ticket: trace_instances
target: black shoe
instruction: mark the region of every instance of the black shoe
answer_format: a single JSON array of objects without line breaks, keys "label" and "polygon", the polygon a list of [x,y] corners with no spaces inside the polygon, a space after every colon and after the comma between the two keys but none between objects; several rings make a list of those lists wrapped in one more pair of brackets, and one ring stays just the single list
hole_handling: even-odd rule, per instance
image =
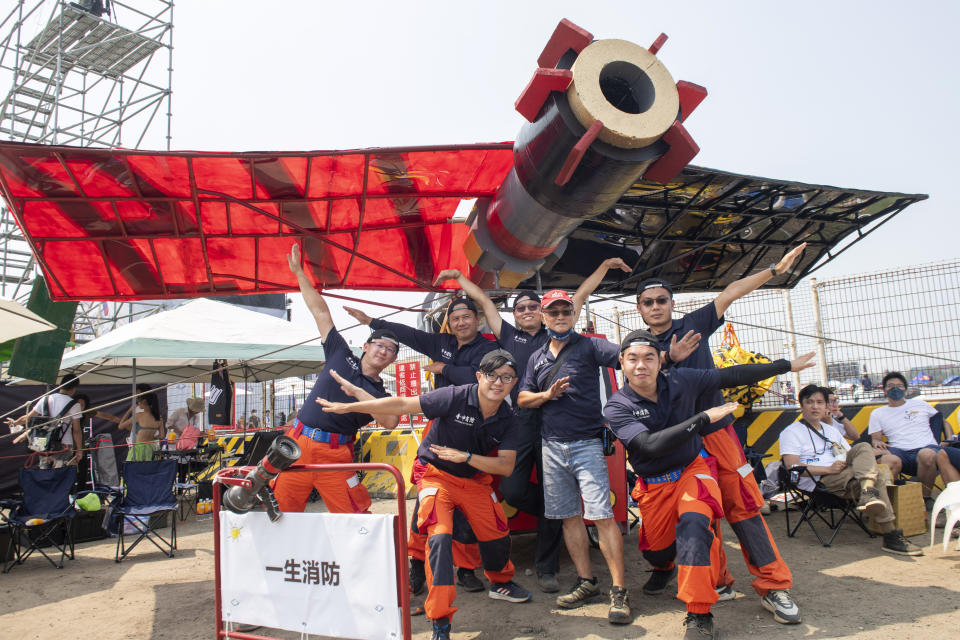
[{"label": "black shoe", "polygon": [[897,529],[883,535],[883,540],[882,549],[887,552],[912,556],[920,556],[924,555],[923,550],[918,546],[908,541],[903,535],[902,529]]},{"label": "black shoe", "polygon": [[433,629],[433,633],[430,640],[450,640],[451,626],[449,618],[444,617],[432,621]]},{"label": "black shoe", "polygon": [[656,569],[652,570],[650,577],[642,588],[643,593],[649,595],[660,595],[665,591],[671,579],[675,577],[677,573],[677,569],[675,565],[674,567],[668,570],[660,570]]},{"label": "black shoe", "polygon": [[483,582],[475,575],[474,570],[458,568],[457,573],[457,584],[466,591],[471,592],[476,592],[483,591],[485,588]]},{"label": "black shoe", "polygon": [[424,562],[419,560],[411,559],[409,571],[409,587],[412,595],[419,595],[424,591],[426,579]]},{"label": "black shoe", "polygon": [[538,574],[538,585],[541,592],[550,593],[559,592],[560,586],[555,574],[550,573]]},{"label": "black shoe", "polygon": [[685,629],[684,640],[719,640],[720,636],[719,632],[715,627],[713,617],[711,613],[704,614],[688,613],[683,623]]},{"label": "black shoe", "polygon": [[503,583],[492,583],[488,592],[489,598],[504,600],[515,603],[525,602],[531,600],[531,593],[511,580]]}]

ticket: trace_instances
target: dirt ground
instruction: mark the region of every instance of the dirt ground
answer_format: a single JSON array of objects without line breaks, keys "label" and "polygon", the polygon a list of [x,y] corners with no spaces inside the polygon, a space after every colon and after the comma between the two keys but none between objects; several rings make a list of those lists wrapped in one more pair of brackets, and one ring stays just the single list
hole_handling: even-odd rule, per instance
[{"label": "dirt ground", "polygon": [[[795,576],[794,595],[805,619],[799,626],[778,625],[759,603],[732,532],[726,530],[730,569],[737,579],[738,599],[718,604],[713,611],[725,639],[838,638],[896,638],[900,640],[938,640],[960,636],[960,551],[941,551],[939,529],[936,547],[925,547],[925,557],[898,557],[880,551],[880,538],[871,539],[854,525],[844,527],[831,548],[822,548],[808,529],[801,530],[795,538],[786,538],[782,512],[767,517],[781,549]],[[59,571],[37,556],[0,577],[0,638],[149,639],[153,640],[214,638],[214,569],[212,521],[192,518],[178,527],[179,547],[174,558],[168,559],[149,545],[139,547],[121,564],[114,563],[115,539],[77,544],[76,558]],[[628,583],[635,619],[630,626],[614,627],[606,622],[606,604],[599,603],[571,612],[556,609],[553,596],[537,591],[535,575],[526,575],[532,568],[533,536],[515,535],[513,557],[518,569],[516,580],[534,592],[533,602],[514,604],[489,599],[485,593],[460,593],[456,602],[461,608],[454,619],[453,636],[456,640],[524,638],[599,639],[682,637],[683,604],[675,598],[642,596],[640,588],[647,577],[647,566],[636,547],[635,532],[625,538]],[[429,639],[429,623],[421,616],[413,618],[414,639]],[[593,562],[604,589],[610,586],[599,550],[593,552]],[[564,588],[574,581],[572,566],[564,554],[560,578]],[[386,501],[376,503],[375,510],[386,513],[394,503]],[[916,544],[929,545],[929,533],[912,539]],[[279,633],[280,637],[295,638],[299,635]]]}]

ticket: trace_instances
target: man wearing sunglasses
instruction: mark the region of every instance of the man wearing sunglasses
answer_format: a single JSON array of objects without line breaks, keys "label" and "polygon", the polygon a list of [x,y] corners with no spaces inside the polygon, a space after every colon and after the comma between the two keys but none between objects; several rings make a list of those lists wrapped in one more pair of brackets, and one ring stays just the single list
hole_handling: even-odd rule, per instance
[{"label": "man wearing sunglasses", "polygon": [[[324,347],[326,362],[287,435],[296,439],[302,452],[300,464],[349,463],[353,461],[353,443],[359,428],[375,419],[386,428],[393,428],[399,423],[395,415],[355,413],[347,416],[325,414],[315,400],[319,398],[350,403],[354,398],[371,399],[388,396],[379,374],[397,358],[398,338],[388,330],[377,330],[371,333],[363,347],[363,356],[358,359],[335,327],[327,304],[308,279],[300,263],[299,247],[294,244],[287,258],[290,270],[295,274],[305,303],[316,321]],[[330,513],[361,513],[367,511],[371,503],[370,496],[353,471],[338,472],[290,473],[278,475],[273,488],[281,511],[302,513],[312,490],[316,488]],[[351,397],[344,393],[338,380],[331,377],[331,370],[338,371],[357,388],[356,395]]]},{"label": "man wearing sunglasses", "polygon": [[[704,448],[716,461],[724,514],[738,538],[749,570],[755,577],[752,584],[761,599],[761,604],[772,613],[777,623],[792,624],[802,622],[799,609],[789,593],[792,583],[792,574],[780,555],[772,536],[760,512],[764,501],[738,437],[732,426],[733,419],[728,416],[702,430]],[[674,305],[672,287],[664,280],[653,278],[641,282],[638,288],[637,307],[645,323],[660,342],[662,362],[665,367],[693,368],[711,370],[715,368],[708,343],[709,336],[724,324],[724,313],[734,301],[757,289],[774,277],[789,271],[806,246],[805,242],[784,255],[782,259],[762,271],[731,283],[710,303],[677,319],[672,318]],[[654,571],[642,590],[649,595],[663,593],[677,569]],[[732,599],[735,595],[732,576],[726,568],[726,558],[721,544],[720,580],[717,589],[720,600]],[[697,409],[701,410],[724,403],[722,393],[717,389],[703,396]],[[677,349],[677,336],[684,336],[680,342],[699,341],[687,356],[688,349]]]},{"label": "man wearing sunglasses", "polygon": [[[497,349],[485,354],[478,365],[473,384],[444,387],[416,397],[400,397],[350,403],[318,401],[331,415],[357,411],[398,415],[422,413],[434,423],[417,450],[418,459],[425,467],[419,486],[418,526],[428,534],[427,592],[424,611],[433,624],[433,640],[450,640],[450,620],[458,608],[453,606],[456,595],[453,572],[452,538],[454,534],[454,510],[461,510],[477,537],[485,573],[491,584],[488,597],[515,603],[526,602],[531,596],[527,590],[513,582],[514,566],[510,559],[511,545],[506,515],[491,489],[492,475],[509,475],[513,469],[516,452],[516,417],[506,400],[517,380],[518,364],[508,351]],[[344,391],[351,395],[354,390],[347,382]]]},{"label": "man wearing sunglasses", "polygon": [[[551,593],[559,591],[559,584],[556,577],[559,569],[559,555],[563,540],[561,521],[544,517],[543,500],[542,451],[539,410],[518,408],[517,401],[520,384],[513,386],[511,397],[518,419],[519,430],[516,461],[513,473],[501,480],[499,489],[507,504],[538,517],[535,563],[540,591]],[[540,298],[534,291],[521,291],[515,297],[513,307],[513,323],[503,320],[495,304],[480,287],[462,275],[459,270],[451,269],[440,272],[434,284],[438,286],[448,279],[456,280],[466,295],[476,303],[482,311],[488,326],[501,346],[513,355],[519,367],[518,375],[522,380],[530,356],[548,342],[549,337],[542,321]],[[601,282],[610,269],[621,269],[629,274],[631,268],[619,258],[612,258],[604,261],[581,285],[572,297],[574,318],[578,316],[585,301]],[[534,483],[529,480],[535,463],[539,482]]]},{"label": "man wearing sunglasses", "polygon": [[574,331],[576,317],[574,300],[563,290],[553,290],[543,296],[542,313],[550,341],[531,355],[522,383],[518,399],[519,406],[526,409],[540,408],[544,487],[544,512],[546,517],[562,521],[564,541],[577,571],[577,581],[569,593],[557,597],[557,606],[569,609],[581,606],[601,594],[592,570],[584,518],[594,521],[599,537],[600,547],[612,578],[608,621],[615,624],[630,624],[631,616],[625,583],[622,534],[613,516],[608,471],[601,438],[605,428],[601,407],[599,368],[617,366],[618,346],[603,339],[582,336]]}]

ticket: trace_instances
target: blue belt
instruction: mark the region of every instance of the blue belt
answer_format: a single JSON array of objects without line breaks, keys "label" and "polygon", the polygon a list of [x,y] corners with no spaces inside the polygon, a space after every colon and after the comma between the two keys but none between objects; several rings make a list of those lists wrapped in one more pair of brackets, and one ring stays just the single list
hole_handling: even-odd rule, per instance
[{"label": "blue belt", "polygon": [[[673,470],[661,475],[650,477],[642,477],[643,481],[647,484],[656,484],[670,482],[676,482],[681,476],[686,467]],[[702,448],[698,455],[703,458],[708,457],[708,453]]]},{"label": "blue belt", "polygon": [[328,432],[320,429],[307,426],[298,419],[294,419],[293,428],[295,432],[299,429],[301,434],[317,442],[326,443],[336,446],[340,444],[350,444],[354,442],[356,436],[332,432]]}]

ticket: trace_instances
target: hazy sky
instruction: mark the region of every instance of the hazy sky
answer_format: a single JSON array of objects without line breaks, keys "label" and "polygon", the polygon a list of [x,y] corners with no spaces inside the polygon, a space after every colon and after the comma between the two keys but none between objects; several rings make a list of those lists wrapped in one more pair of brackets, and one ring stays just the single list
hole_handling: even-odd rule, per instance
[{"label": "hazy sky", "polygon": [[[564,16],[592,32],[596,38],[623,38],[648,46],[662,30],[671,37],[658,56],[675,77],[706,86],[710,95],[685,124],[702,149],[694,164],[735,172],[813,183],[930,195],[818,273],[825,277],[957,257],[954,216],[960,202],[955,187],[953,152],[960,142],[960,130],[952,120],[960,111],[956,74],[960,5],[952,2],[617,2],[332,2],[207,1],[176,4],[174,16],[173,148],[206,150],[302,150],[483,142],[513,140],[523,121],[512,105],[534,71],[536,58],[557,22]],[[337,313],[338,324],[347,325],[346,316]]]}]

